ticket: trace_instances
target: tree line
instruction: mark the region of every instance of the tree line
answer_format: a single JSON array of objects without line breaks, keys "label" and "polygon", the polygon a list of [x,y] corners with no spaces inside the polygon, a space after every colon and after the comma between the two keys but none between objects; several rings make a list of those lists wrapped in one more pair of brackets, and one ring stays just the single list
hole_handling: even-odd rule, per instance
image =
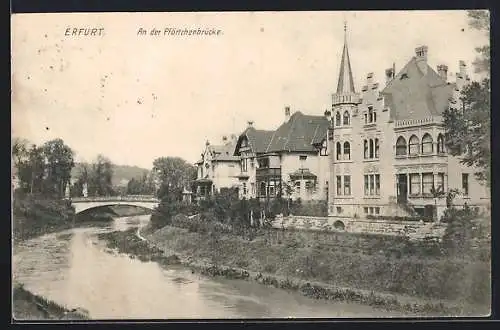
[{"label": "tree line", "polygon": [[25,139],[16,137],[13,141],[12,148],[12,156],[14,169],[18,182],[18,188],[20,192],[38,195],[42,195],[47,198],[59,199],[64,197],[68,188],[72,197],[82,196],[85,184],[86,184],[89,196],[101,196],[112,195],[116,193],[112,184],[113,170],[113,163],[108,159],[100,154],[92,164],[81,164],[82,172],[72,181],[71,173],[76,164],[74,159],[75,153],[61,138],[51,140],[39,146]]}]

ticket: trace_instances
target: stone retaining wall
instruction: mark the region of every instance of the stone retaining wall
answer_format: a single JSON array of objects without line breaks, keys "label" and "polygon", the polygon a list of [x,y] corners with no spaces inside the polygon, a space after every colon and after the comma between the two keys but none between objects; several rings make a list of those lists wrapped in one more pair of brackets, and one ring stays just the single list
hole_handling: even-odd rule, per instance
[{"label": "stone retaining wall", "polygon": [[389,235],[398,236],[402,236],[406,235],[413,239],[434,238],[440,238],[444,233],[446,226],[435,223],[428,223],[412,221],[396,221],[386,220],[358,219],[343,217],[318,217],[296,216],[290,216],[288,217],[277,217],[273,224],[273,228],[286,228],[329,231],[343,231],[357,233],[365,233]]}]

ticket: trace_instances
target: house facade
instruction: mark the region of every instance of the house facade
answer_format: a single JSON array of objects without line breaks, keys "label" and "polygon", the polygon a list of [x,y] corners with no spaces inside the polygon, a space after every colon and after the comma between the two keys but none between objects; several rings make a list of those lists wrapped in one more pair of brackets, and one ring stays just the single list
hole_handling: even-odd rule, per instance
[{"label": "house facade", "polygon": [[263,200],[276,198],[282,196],[287,198],[307,200],[325,200],[328,193],[328,159],[326,135],[328,130],[329,122],[328,117],[305,115],[299,111],[291,115],[289,107],[285,107],[285,122],[274,131],[257,130],[253,127],[253,123],[240,135],[234,154],[240,157],[240,173],[238,177],[240,184],[240,197],[251,198],[258,198]]},{"label": "house facade", "polygon": [[384,87],[374,80],[373,72],[367,75],[365,84],[358,93],[354,85],[347,43],[345,39],[336,93],[332,94],[332,108],[328,139],[330,176],[329,183],[329,216],[340,217],[363,217],[367,215],[404,216],[416,213],[423,215],[430,211],[439,218],[446,207],[446,198],[437,196],[436,191],[445,192],[458,188],[459,192],[453,204],[483,207],[489,204],[489,190],[478,182],[474,175],[474,169],[461,164],[459,158],[448,154],[444,137],[443,111],[459,102],[459,91],[469,82],[464,61],[460,61],[455,82],[448,82],[448,66],[438,65],[437,72],[427,63],[428,49],[425,45],[415,49],[415,55],[397,74],[394,67],[386,70],[386,81]]},{"label": "house facade", "polygon": [[197,168],[197,179],[193,182],[194,188],[194,198],[205,198],[217,192],[222,188],[236,188],[238,184],[237,174],[239,173],[240,165],[240,158],[234,155],[236,140],[236,136],[232,134],[229,138],[224,135],[222,145],[214,145],[207,141],[200,160],[195,164]]}]

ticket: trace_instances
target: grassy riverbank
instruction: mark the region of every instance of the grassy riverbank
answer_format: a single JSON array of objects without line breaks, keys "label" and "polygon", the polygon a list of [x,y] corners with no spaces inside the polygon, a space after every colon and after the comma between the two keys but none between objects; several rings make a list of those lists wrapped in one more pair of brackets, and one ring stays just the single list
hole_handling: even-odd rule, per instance
[{"label": "grassy riverbank", "polygon": [[34,294],[27,290],[21,285],[16,285],[13,290],[12,304],[13,316],[15,320],[54,320],[83,320],[88,319],[87,313],[84,311],[74,310],[70,310],[56,303]]},{"label": "grassy riverbank", "polygon": [[[322,260],[317,263],[312,259],[304,258],[305,250],[284,246],[270,247],[261,240],[248,241],[232,235],[218,235],[193,233],[183,229],[168,226],[153,232],[145,230],[141,233],[149,240],[144,241],[137,237],[134,230],[104,234],[100,237],[106,239],[110,248],[117,248],[120,252],[132,254],[142,260],[154,260],[164,264],[181,263],[206,275],[254,281],[279,288],[296,291],[311,298],[361,303],[380,308],[402,312],[408,314],[431,316],[476,314],[488,314],[489,310],[467,302],[406,294],[387,290],[379,290],[381,278],[396,267],[386,264],[377,265],[380,273],[382,268],[389,268],[386,272],[379,275],[371,271],[363,277],[359,272],[369,270],[359,268],[360,264],[366,263],[373,268],[379,260],[370,261],[365,258],[357,262],[353,256],[341,256],[347,261],[343,262],[339,256],[332,259],[332,255],[324,255],[316,253],[316,257],[320,256]],[[418,282],[410,287],[422,286],[424,278],[395,279],[393,274],[392,282],[400,281],[399,285],[409,285],[410,281]],[[325,269],[325,265],[335,268],[339,273],[336,278],[344,276],[346,280],[325,280],[325,276],[332,273]],[[366,276],[378,276],[370,280],[358,280]],[[399,271],[408,266],[409,262],[403,267],[399,266]],[[386,278],[387,282],[392,278]]]},{"label": "grassy riverbank", "polygon": [[24,240],[48,233],[51,233],[68,229],[73,227],[73,223],[75,211],[67,201],[47,198],[46,196],[16,192],[13,201],[13,235],[14,241],[19,241]]}]

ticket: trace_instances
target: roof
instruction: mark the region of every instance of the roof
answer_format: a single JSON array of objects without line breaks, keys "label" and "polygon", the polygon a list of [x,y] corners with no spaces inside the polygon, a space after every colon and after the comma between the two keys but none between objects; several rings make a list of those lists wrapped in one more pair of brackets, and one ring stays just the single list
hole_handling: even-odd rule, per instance
[{"label": "roof", "polygon": [[316,151],[313,145],[320,143],[325,139],[329,125],[329,121],[323,116],[317,116],[305,115],[299,111],[293,114],[290,119],[279,127],[274,133],[269,144],[266,149],[266,152],[278,152],[282,151],[295,152],[307,152]]},{"label": "roof", "polygon": [[236,144],[236,143],[231,141],[223,145],[208,145],[208,150],[212,153],[213,157],[212,156],[212,161],[239,161],[239,157],[235,156],[234,155]]},{"label": "roof", "polygon": [[239,148],[243,137],[246,137],[253,152],[256,153],[262,153],[266,152],[267,147],[275,131],[261,130],[257,130],[253,127],[249,127],[239,137],[235,151]]},{"label": "roof", "polygon": [[427,63],[427,73],[422,72],[418,65],[415,57],[413,57],[388,85],[384,89],[381,93],[384,95],[385,103],[390,109],[390,116],[392,120],[413,119],[421,119],[433,116],[440,116],[447,107],[454,88],[454,84],[450,84],[443,80]]},{"label": "roof", "polygon": [[299,169],[290,174],[289,176],[293,178],[295,177],[306,178],[316,178],[317,176],[308,169],[306,169],[302,168],[304,169]]},{"label": "roof", "polygon": [[340,70],[339,75],[337,89],[337,94],[355,93],[355,91],[352,72],[346,38],[344,41],[344,45],[341,60]]}]

